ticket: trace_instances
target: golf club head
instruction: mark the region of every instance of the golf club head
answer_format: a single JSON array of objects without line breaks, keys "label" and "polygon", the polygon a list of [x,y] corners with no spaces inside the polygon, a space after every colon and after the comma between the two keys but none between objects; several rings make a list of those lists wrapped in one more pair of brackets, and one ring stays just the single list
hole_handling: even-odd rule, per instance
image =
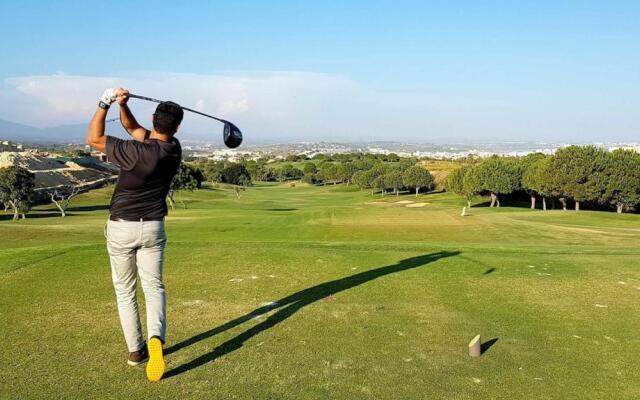
[{"label": "golf club head", "polygon": [[242,142],[242,134],[238,127],[233,124],[234,123],[226,122],[224,124],[223,139],[226,146],[230,148],[235,148],[239,146]]}]

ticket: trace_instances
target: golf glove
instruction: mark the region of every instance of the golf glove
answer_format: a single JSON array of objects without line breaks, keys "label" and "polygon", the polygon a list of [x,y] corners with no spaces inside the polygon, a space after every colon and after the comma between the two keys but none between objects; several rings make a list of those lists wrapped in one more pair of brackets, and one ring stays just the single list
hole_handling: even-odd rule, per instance
[{"label": "golf glove", "polygon": [[100,101],[108,106],[112,105],[111,104],[117,100],[116,90],[118,89],[114,88],[109,88],[104,91],[104,92],[100,98]]}]

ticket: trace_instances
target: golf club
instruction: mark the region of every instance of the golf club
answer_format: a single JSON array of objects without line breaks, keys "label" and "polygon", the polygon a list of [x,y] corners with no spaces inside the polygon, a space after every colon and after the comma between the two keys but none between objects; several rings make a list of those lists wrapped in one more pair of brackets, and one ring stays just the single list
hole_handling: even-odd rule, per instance
[{"label": "golf club", "polygon": [[[223,134],[223,140],[226,146],[230,148],[236,148],[241,144],[243,139],[242,134],[240,130],[237,126],[230,122],[226,120],[209,115],[196,110],[181,106],[180,107],[184,110],[192,112],[218,121],[224,123]],[[156,99],[138,95],[129,93],[129,98],[134,98],[148,101],[158,103],[163,103],[163,101]]]}]

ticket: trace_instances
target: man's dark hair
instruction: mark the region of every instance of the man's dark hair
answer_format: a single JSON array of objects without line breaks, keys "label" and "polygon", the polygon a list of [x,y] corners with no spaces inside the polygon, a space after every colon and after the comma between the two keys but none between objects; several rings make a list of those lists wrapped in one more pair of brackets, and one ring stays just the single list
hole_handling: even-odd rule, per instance
[{"label": "man's dark hair", "polygon": [[167,101],[159,104],[156,109],[155,113],[153,115],[153,126],[156,131],[162,134],[169,135],[175,134],[183,118],[184,112],[182,108],[177,104],[171,101]]}]

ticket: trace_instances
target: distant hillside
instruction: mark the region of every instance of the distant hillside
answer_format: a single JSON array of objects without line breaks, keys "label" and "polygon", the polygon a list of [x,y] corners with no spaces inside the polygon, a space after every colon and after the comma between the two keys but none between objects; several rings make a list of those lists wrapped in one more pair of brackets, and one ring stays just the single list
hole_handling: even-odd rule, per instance
[{"label": "distant hillside", "polygon": [[20,141],[25,138],[29,138],[38,136],[42,134],[41,130],[37,128],[8,121],[0,119],[0,139],[16,141]]},{"label": "distant hillside", "polygon": [[[0,119],[0,140],[7,140],[19,143],[28,144],[55,144],[84,143],[86,138],[88,123],[56,126],[52,127],[39,128]],[[107,125],[106,133],[112,135],[126,137],[124,131],[118,122],[113,122]],[[200,135],[187,134],[180,132],[180,139],[211,141],[211,135],[206,134]],[[222,132],[222,127],[219,127],[219,135],[216,130],[212,140],[221,140]]]},{"label": "distant hillside", "polygon": [[84,141],[86,136],[87,124],[80,124],[41,128],[34,127],[0,119],[0,140],[8,140],[23,143],[79,143]]}]

